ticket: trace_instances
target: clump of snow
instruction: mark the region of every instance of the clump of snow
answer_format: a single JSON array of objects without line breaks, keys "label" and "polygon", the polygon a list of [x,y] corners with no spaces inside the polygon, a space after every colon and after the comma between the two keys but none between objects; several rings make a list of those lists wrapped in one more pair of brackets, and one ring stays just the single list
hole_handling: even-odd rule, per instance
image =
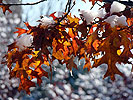
[{"label": "clump of snow", "polygon": [[82,17],[86,20],[87,24],[90,24],[94,19],[95,17],[96,19],[97,13],[91,10],[81,10],[80,13],[84,16]]},{"label": "clump of snow", "polygon": [[87,24],[89,24],[93,21],[94,21],[95,18],[99,17],[100,18],[104,17],[106,13],[105,10],[106,9],[101,9],[97,11],[87,10],[80,10],[81,15],[82,14],[84,19],[86,20]]},{"label": "clump of snow", "polygon": [[26,34],[22,36],[16,40],[16,46],[18,46],[20,50],[22,50],[26,48],[26,47],[30,47],[32,45],[33,39],[33,35],[32,37],[29,33],[29,35]]},{"label": "clump of snow", "polygon": [[56,16],[61,17],[64,15],[64,12],[58,12],[58,15]]},{"label": "clump of snow", "polygon": [[113,15],[111,16],[106,19],[105,18],[105,22],[109,23],[111,26],[111,27],[115,27],[116,25],[123,26],[127,26],[127,21],[126,23],[127,18],[123,15],[119,17],[117,15]]},{"label": "clump of snow", "polygon": [[54,21],[49,18],[45,16],[41,16],[41,19],[36,22],[40,22],[42,27],[45,27],[49,25],[54,24]]},{"label": "clump of snow", "polygon": [[117,19],[117,21],[118,25],[127,26],[128,25],[126,21],[128,19],[123,15],[121,16]]},{"label": "clump of snow", "polygon": [[105,16],[106,14],[106,13],[105,9],[99,9],[97,12],[97,17],[101,18]]},{"label": "clump of snow", "polygon": [[125,5],[118,2],[114,1],[111,6],[111,9],[110,10],[111,14],[115,12],[120,12],[125,10],[126,6]]},{"label": "clump of snow", "polygon": [[111,26],[112,27],[116,26],[117,25],[117,21],[118,17],[117,15],[111,15],[113,16],[109,16],[106,20],[105,18],[105,22],[109,23]]}]

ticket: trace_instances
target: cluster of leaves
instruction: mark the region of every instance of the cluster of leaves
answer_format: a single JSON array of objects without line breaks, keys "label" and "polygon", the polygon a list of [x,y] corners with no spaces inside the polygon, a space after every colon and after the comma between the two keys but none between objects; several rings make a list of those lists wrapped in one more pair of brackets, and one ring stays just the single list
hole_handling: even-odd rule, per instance
[{"label": "cluster of leaves", "polygon": [[[106,10],[106,12],[108,12],[104,18],[99,18],[98,22],[93,23],[88,27],[85,20],[81,20],[81,19],[75,16],[71,16],[71,14],[65,13],[64,14],[65,17],[56,17],[54,13],[49,16],[49,17],[53,17],[53,19],[55,23],[51,25],[47,25],[44,27],[41,22],[38,26],[30,26],[27,21],[25,24],[26,25],[28,29],[26,30],[27,29],[16,28],[19,30],[14,33],[18,33],[18,37],[24,34],[29,34],[33,36],[33,41],[32,46],[29,47],[24,49],[25,50],[20,50],[18,45],[16,45],[16,41],[10,45],[8,47],[8,52],[6,56],[6,63],[10,71],[10,78],[11,78],[15,77],[20,79],[19,90],[24,90],[29,94],[31,93],[30,92],[29,88],[35,86],[35,83],[31,80],[35,78],[36,78],[39,85],[43,82],[42,81],[41,79],[43,76],[48,77],[48,74],[42,66],[46,65],[50,67],[50,71],[52,74],[52,63],[56,58],[60,63],[61,64],[66,64],[66,66],[71,72],[73,68],[74,68],[78,69],[76,63],[75,65],[74,60],[77,56],[78,57],[80,61],[81,59],[85,59],[85,64],[83,68],[87,68],[89,72],[91,68],[97,67],[102,64],[104,63],[108,65],[108,68],[106,73],[103,78],[110,76],[113,81],[115,80],[115,74],[119,74],[120,76],[124,76],[124,74],[118,70],[117,66],[116,68],[116,63],[122,64],[121,63],[127,64],[126,63],[132,64],[128,60],[133,57],[133,54],[131,53],[131,49],[133,49],[133,42],[132,44],[133,37],[132,32],[133,34],[133,20],[131,14],[125,15],[125,12],[118,13],[114,13],[119,16],[123,14],[128,18],[127,23],[128,21],[128,26],[119,26],[111,27],[111,25],[110,24],[103,21],[111,15],[109,12],[110,7],[108,3],[103,6]],[[3,12],[5,13],[5,11],[10,9],[6,9],[7,6],[0,6],[1,7],[3,8]],[[94,4],[95,1],[103,1],[101,0],[90,0]],[[124,46],[123,50],[122,51],[121,46]],[[48,49],[51,48],[52,52]],[[0,2],[1,4],[2,0]],[[92,64],[93,61],[93,66]]]}]

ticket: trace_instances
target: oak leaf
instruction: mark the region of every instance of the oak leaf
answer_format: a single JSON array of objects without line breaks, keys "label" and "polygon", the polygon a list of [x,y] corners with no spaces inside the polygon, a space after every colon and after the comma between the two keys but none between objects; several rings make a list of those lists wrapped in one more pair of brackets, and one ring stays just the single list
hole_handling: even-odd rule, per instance
[{"label": "oak leaf", "polygon": [[0,5],[0,8],[2,8],[4,15],[7,10],[11,13],[13,12],[10,10],[10,5],[6,5],[2,4],[4,5]]},{"label": "oak leaf", "polygon": [[74,56],[73,56],[68,60],[66,62],[66,66],[71,72],[73,67],[77,69],[78,69],[76,64],[75,64],[73,60],[74,60]]}]

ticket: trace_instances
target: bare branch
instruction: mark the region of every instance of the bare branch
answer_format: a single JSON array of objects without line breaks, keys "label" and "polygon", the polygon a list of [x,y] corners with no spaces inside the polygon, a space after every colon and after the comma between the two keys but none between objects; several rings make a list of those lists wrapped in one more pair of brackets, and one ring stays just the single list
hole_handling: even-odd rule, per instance
[{"label": "bare branch", "polygon": [[48,1],[46,0],[42,0],[32,3],[27,3],[15,4],[11,3],[13,4],[6,4],[0,3],[0,5],[2,5],[6,6],[6,5],[10,6],[14,6],[25,5],[35,5],[45,1]]}]

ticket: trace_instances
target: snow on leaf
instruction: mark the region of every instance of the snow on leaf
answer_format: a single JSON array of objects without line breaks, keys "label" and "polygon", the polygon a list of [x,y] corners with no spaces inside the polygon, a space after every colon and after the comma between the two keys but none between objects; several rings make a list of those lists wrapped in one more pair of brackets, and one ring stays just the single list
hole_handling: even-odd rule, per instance
[{"label": "snow on leaf", "polygon": [[105,22],[109,23],[111,26],[111,27],[115,27],[116,25],[119,26],[127,26],[128,25],[126,21],[128,19],[123,15],[119,17],[116,15],[111,15],[113,16],[109,16],[106,20],[105,18]]},{"label": "snow on leaf", "polygon": [[45,16],[42,16],[42,18],[36,22],[40,22],[40,26],[45,29],[46,27],[55,23],[54,21],[49,18]]},{"label": "snow on leaf", "polygon": [[111,9],[110,10],[111,14],[115,12],[120,12],[125,10],[126,6],[125,5],[118,2],[114,1],[111,6]]},{"label": "snow on leaf", "polygon": [[80,10],[80,13],[84,16],[82,17],[86,20],[87,24],[87,25],[91,23],[94,19],[95,17],[96,19],[97,14],[98,13],[91,10]]},{"label": "snow on leaf", "polygon": [[29,35],[24,35],[22,36],[16,40],[16,47],[17,45],[19,49],[22,50],[26,48],[26,47],[30,47],[32,44],[33,40],[33,36]]},{"label": "snow on leaf", "polygon": [[123,15],[121,16],[117,19],[117,24],[121,26],[127,26],[128,25],[126,20],[128,19]]}]

